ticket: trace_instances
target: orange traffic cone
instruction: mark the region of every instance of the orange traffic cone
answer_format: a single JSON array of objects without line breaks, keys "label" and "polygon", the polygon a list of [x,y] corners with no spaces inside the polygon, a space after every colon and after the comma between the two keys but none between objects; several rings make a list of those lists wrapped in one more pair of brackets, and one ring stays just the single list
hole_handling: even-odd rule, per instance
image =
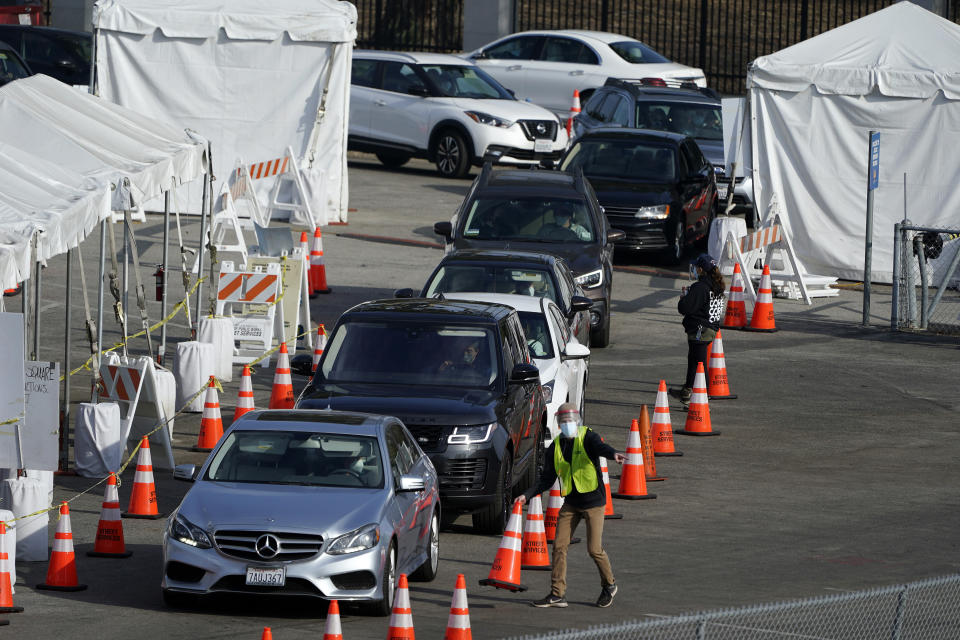
[{"label": "orange traffic cone", "polygon": [[487,585],[516,592],[524,591],[528,588],[520,583],[521,571],[521,548],[522,536],[521,532],[522,512],[522,505],[515,501],[512,512],[488,577],[479,581],[480,585]]},{"label": "orange traffic cone", "polygon": [[317,329],[316,343],[314,349],[311,371],[315,373],[320,359],[326,346],[327,340],[324,324],[320,324]]},{"label": "orange traffic cone", "polygon": [[127,511],[122,513],[122,517],[146,519],[158,519],[165,515],[158,512],[157,501],[149,442],[148,437],[143,436],[138,454],[136,469],[131,496]]},{"label": "orange traffic cone", "polygon": [[641,406],[640,416],[638,420],[640,429],[642,453],[644,461],[645,479],[648,482],[662,481],[668,479],[665,477],[661,477],[657,475],[653,445],[652,428],[647,407],[645,404]]},{"label": "orange traffic cone", "polygon": [[465,578],[464,574],[458,574],[455,589],[452,600],[444,640],[472,640],[472,634],[470,622]]},{"label": "orange traffic cone", "polygon": [[204,406],[197,443],[191,450],[205,452],[212,451],[223,434],[223,429],[218,396],[216,388],[216,381],[214,376],[210,376],[204,402]]},{"label": "orange traffic cone", "polygon": [[670,414],[667,388],[665,380],[660,380],[652,423],[654,456],[682,456],[683,453],[675,449],[672,424]]},{"label": "orange traffic cone", "polygon": [[63,501],[60,507],[60,514],[49,564],[45,583],[39,584],[36,588],[44,590],[73,591],[85,590],[87,586],[78,583],[68,503]]},{"label": "orange traffic cone", "polygon": [[264,627],[264,629],[262,633],[261,640],[273,640],[272,632],[270,627]]},{"label": "orange traffic cone", "polygon": [[271,396],[269,403],[269,409],[293,409],[295,400],[293,391],[289,357],[287,347],[285,342],[281,342],[280,347],[277,366],[275,374]]},{"label": "orange traffic cone", "polygon": [[111,472],[107,484],[102,505],[102,509],[96,536],[94,550],[86,552],[88,556],[95,557],[122,558],[131,556],[132,552],[126,551],[120,509],[117,486],[116,474]]},{"label": "orange traffic cone", "polygon": [[387,636],[387,640],[415,640],[415,636],[410,603],[407,578],[406,574],[400,574],[396,592]]},{"label": "orange traffic cone", "polygon": [[623,464],[618,491],[612,495],[616,498],[635,500],[656,498],[656,494],[648,493],[646,483],[641,439],[638,421],[634,418],[631,425],[626,452],[628,460]]},{"label": "orange traffic cone", "polygon": [[331,291],[327,284],[324,259],[323,255],[322,234],[320,227],[316,227],[313,240],[313,244],[310,254],[310,259],[309,282],[312,296],[316,294],[329,294]]},{"label": "orange traffic cone", "polygon": [[608,466],[608,462],[606,458],[601,456],[599,460],[601,468],[601,472],[604,484],[606,497],[605,511],[604,515],[606,519],[621,519],[623,518],[622,514],[616,514],[614,509],[610,484]]},{"label": "orange traffic cone", "polygon": [[727,303],[724,318],[721,327],[730,329],[735,328],[740,329],[747,325],[745,304],[743,295],[742,274],[739,262],[735,263],[730,288],[727,295]]},{"label": "orange traffic cone", "polygon": [[252,385],[252,377],[249,365],[244,365],[233,418],[234,422],[247,413],[255,410],[254,395]]},{"label": "orange traffic cone", "polygon": [[720,435],[720,431],[713,431],[711,425],[705,375],[702,361],[698,365],[684,429],[673,432],[678,434],[698,436],[711,436]]},{"label": "orange traffic cone", "polygon": [[708,385],[708,395],[711,400],[722,399],[736,399],[737,395],[731,394],[728,382],[728,377],[725,362],[721,333],[718,329],[716,336],[711,345],[708,357],[707,377]]},{"label": "orange traffic cone", "polygon": [[743,328],[748,331],[776,332],[772,294],[772,286],[769,265],[764,265],[757,298],[751,318],[750,325]]},{"label": "orange traffic cone", "polygon": [[13,559],[10,558],[6,547],[6,525],[4,521],[0,520],[0,613],[14,613],[23,611],[23,607],[18,607],[14,606],[12,596],[13,592],[10,568],[13,564]]},{"label": "orange traffic cone", "polygon": [[322,640],[343,640],[338,600],[334,599],[330,601],[327,614],[324,635]]},{"label": "orange traffic cone", "polygon": [[568,137],[572,135],[572,126],[573,120],[581,111],[579,90],[574,90],[572,103],[570,110],[570,115],[566,124],[566,129]]},{"label": "orange traffic cone", "polygon": [[544,520],[546,537],[548,542],[552,542],[555,537],[558,515],[564,501],[561,490],[559,479],[557,479],[549,491],[547,502],[547,507]]},{"label": "orange traffic cone", "polygon": [[551,570],[550,561],[547,549],[547,544],[541,499],[538,494],[529,501],[522,540],[521,569],[544,570]]}]

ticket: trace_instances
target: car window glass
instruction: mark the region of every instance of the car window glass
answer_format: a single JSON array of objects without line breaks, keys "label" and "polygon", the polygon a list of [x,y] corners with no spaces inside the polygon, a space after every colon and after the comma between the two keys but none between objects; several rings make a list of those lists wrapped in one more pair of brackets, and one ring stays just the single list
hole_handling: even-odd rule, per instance
[{"label": "car window glass", "polygon": [[503,353],[504,366],[508,376],[518,362],[515,348],[511,345],[509,324],[506,320],[501,323],[501,333],[500,337],[501,343],[501,349]]},{"label": "car window glass", "polygon": [[666,130],[671,131],[695,138],[718,141],[723,139],[723,131],[721,109],[719,105],[709,105],[686,103],[676,103],[674,104],[644,105],[647,111],[655,109],[666,111],[668,120]]},{"label": "car window glass", "polygon": [[526,312],[520,311],[518,315],[523,329],[530,357],[535,358],[554,358],[554,351],[547,323],[547,317],[537,312]]},{"label": "car window glass", "polygon": [[520,325],[518,317],[511,317],[509,324],[510,330],[509,338],[515,361],[519,363],[529,363],[531,360],[529,350],[526,345],[522,325]]},{"label": "car window glass", "polygon": [[675,180],[675,149],[656,141],[596,139],[582,139],[575,143],[561,165],[561,170],[572,171],[581,168],[586,176],[660,180],[669,182]]},{"label": "car window glass", "polygon": [[638,64],[661,63],[666,63],[671,61],[641,42],[637,41],[624,41],[622,42],[610,43],[609,47],[622,58],[628,62]]},{"label": "car window glass", "polygon": [[441,96],[477,99],[513,99],[511,95],[494,79],[477,67],[466,65],[422,65],[421,70],[425,72],[433,84],[435,89]]},{"label": "car window glass", "polygon": [[680,147],[681,153],[681,158],[683,167],[682,171],[682,175],[687,176],[695,173],[699,171],[701,164],[694,151],[688,143],[684,142]]},{"label": "car window glass", "polygon": [[613,122],[614,113],[623,101],[622,97],[616,94],[611,94],[604,102],[600,110],[600,117],[599,119],[606,123]]},{"label": "car window glass", "polygon": [[550,317],[553,319],[554,330],[558,332],[564,345],[570,340],[570,331],[566,320],[560,311],[556,306],[549,306]]},{"label": "car window glass", "polygon": [[484,50],[486,57],[494,59],[500,59],[529,60],[534,59],[538,51],[542,38],[533,36],[521,36],[502,42]]},{"label": "car window glass", "polygon": [[570,38],[556,37],[547,37],[540,59],[544,61],[566,63],[589,64],[597,64],[597,57],[586,45],[579,41]]},{"label": "car window glass", "polygon": [[631,117],[632,113],[631,102],[621,96],[611,117],[612,123],[625,127],[632,127]]},{"label": "car window glass", "polygon": [[461,264],[442,265],[430,280],[426,288],[425,297],[435,297],[438,293],[479,292],[515,294],[545,297],[556,301],[557,292],[548,271],[537,269]]},{"label": "car window glass", "polygon": [[425,82],[419,77],[413,66],[405,63],[395,62],[383,62],[383,76],[381,86],[384,90],[399,93],[408,94],[411,88],[426,89]]},{"label": "car window glass", "polygon": [[573,284],[572,280],[568,280],[565,270],[557,269],[557,284],[559,291],[559,296],[556,298],[552,298],[558,305],[562,305],[568,308],[573,294]]},{"label": "car window glass", "polygon": [[0,51],[0,85],[18,79],[28,77],[29,73],[24,66],[14,54],[7,51]]},{"label": "car window glass", "polygon": [[405,473],[405,449],[401,431],[398,425],[393,424],[388,427],[386,432],[387,454],[390,461],[391,470],[395,484],[399,484],[399,477]]},{"label": "car window glass", "polygon": [[[510,240],[540,242],[582,243],[595,241],[596,231],[585,200],[549,197],[529,197],[513,199],[506,199],[499,197],[479,197],[471,205],[463,232],[465,238],[483,240]],[[561,221],[561,213],[570,214]]]},{"label": "car window glass", "polygon": [[354,59],[352,62],[351,77],[351,84],[359,86],[372,87],[376,87],[376,74],[378,65],[378,61],[365,59]]},{"label": "car window glass", "polygon": [[602,104],[605,98],[612,94],[606,91],[597,90],[587,101],[583,109],[584,113],[595,119],[599,120],[601,118],[600,113]]}]

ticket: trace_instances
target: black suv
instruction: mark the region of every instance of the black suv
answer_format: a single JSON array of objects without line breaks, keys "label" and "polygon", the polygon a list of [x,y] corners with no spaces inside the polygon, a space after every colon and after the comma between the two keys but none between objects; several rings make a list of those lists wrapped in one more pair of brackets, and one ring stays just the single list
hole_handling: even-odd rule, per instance
[{"label": "black suv", "polygon": [[704,246],[718,205],[715,175],[713,169],[692,138],[674,133],[605,127],[583,135],[568,149],[559,168],[569,171],[581,171],[588,177],[611,224],[623,230],[626,235],[618,244],[626,249],[641,250],[654,249],[663,250],[668,260],[674,263],[680,262],[689,244],[699,240]]},{"label": "black suv", "polygon": [[[478,250],[466,249],[448,253],[440,262],[420,292],[420,297],[431,298],[443,293],[480,292],[534,295],[551,299],[566,317],[570,331],[580,343],[589,346],[590,333],[589,309],[593,304],[584,295],[564,259],[549,254],[522,251]],[[413,289],[400,289],[394,293],[397,298],[410,298],[416,295]]]},{"label": "black suv", "polygon": [[26,61],[33,73],[44,74],[70,85],[87,85],[90,80],[90,73],[92,49],[92,34],[84,32],[79,32],[47,27],[24,25],[0,25],[0,40],[10,45]]},{"label": "black suv", "polygon": [[435,223],[433,231],[445,238],[448,252],[457,249],[493,249],[547,252],[563,258],[569,265],[577,283],[594,303],[590,311],[591,347],[605,347],[609,344],[612,279],[612,262],[614,242],[624,237],[623,232],[610,227],[598,204],[596,194],[583,174],[540,170],[493,170],[486,164],[451,221]]},{"label": "black suv", "polygon": [[[402,420],[437,469],[445,517],[455,516],[459,512],[473,512],[473,526],[484,533],[501,533],[510,514],[513,494],[534,484],[539,467],[543,464],[546,412],[538,369],[530,363],[526,339],[516,311],[506,305],[437,299],[391,300],[366,302],[346,311],[337,321],[314,376],[297,401],[296,407],[368,412],[396,416]],[[309,375],[310,363],[298,361],[293,370]]]},{"label": "black suv", "polygon": [[12,47],[0,41],[0,86],[19,79],[25,78],[33,74],[32,72]]}]

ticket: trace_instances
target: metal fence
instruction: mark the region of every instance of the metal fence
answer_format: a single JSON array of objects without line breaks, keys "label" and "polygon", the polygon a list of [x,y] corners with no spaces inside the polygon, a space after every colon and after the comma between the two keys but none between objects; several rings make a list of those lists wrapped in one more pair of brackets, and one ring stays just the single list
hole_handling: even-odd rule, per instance
[{"label": "metal fence", "polygon": [[463,36],[463,0],[352,0],[358,11],[358,33],[357,44],[358,48],[418,51],[455,52],[462,50]]},{"label": "metal fence", "polygon": [[586,630],[567,630],[542,635],[517,637],[511,640],[752,640],[795,640],[800,638],[823,640],[933,640],[960,637],[960,574],[887,587],[788,602],[774,603],[667,618],[593,627]]},{"label": "metal fence", "polygon": [[894,282],[891,315],[891,325],[893,329],[910,330],[924,330],[937,333],[960,334],[960,229],[952,229],[915,226],[906,221],[895,225],[894,234]]}]

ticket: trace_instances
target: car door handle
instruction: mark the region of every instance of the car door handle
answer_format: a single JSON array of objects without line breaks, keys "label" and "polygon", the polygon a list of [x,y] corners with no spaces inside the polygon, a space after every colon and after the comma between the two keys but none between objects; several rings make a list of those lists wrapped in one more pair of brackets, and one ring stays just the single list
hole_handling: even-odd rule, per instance
[{"label": "car door handle", "polygon": [[381,99],[378,99],[373,102],[377,106],[386,106],[387,102],[386,101]]},{"label": "car door handle", "polygon": [[569,72],[569,75],[574,76],[581,76],[585,73],[584,72],[583,70],[576,70]]},{"label": "car door handle", "polygon": [[507,72],[508,71],[515,71],[520,70],[522,69],[522,65],[511,65],[506,67]]}]

